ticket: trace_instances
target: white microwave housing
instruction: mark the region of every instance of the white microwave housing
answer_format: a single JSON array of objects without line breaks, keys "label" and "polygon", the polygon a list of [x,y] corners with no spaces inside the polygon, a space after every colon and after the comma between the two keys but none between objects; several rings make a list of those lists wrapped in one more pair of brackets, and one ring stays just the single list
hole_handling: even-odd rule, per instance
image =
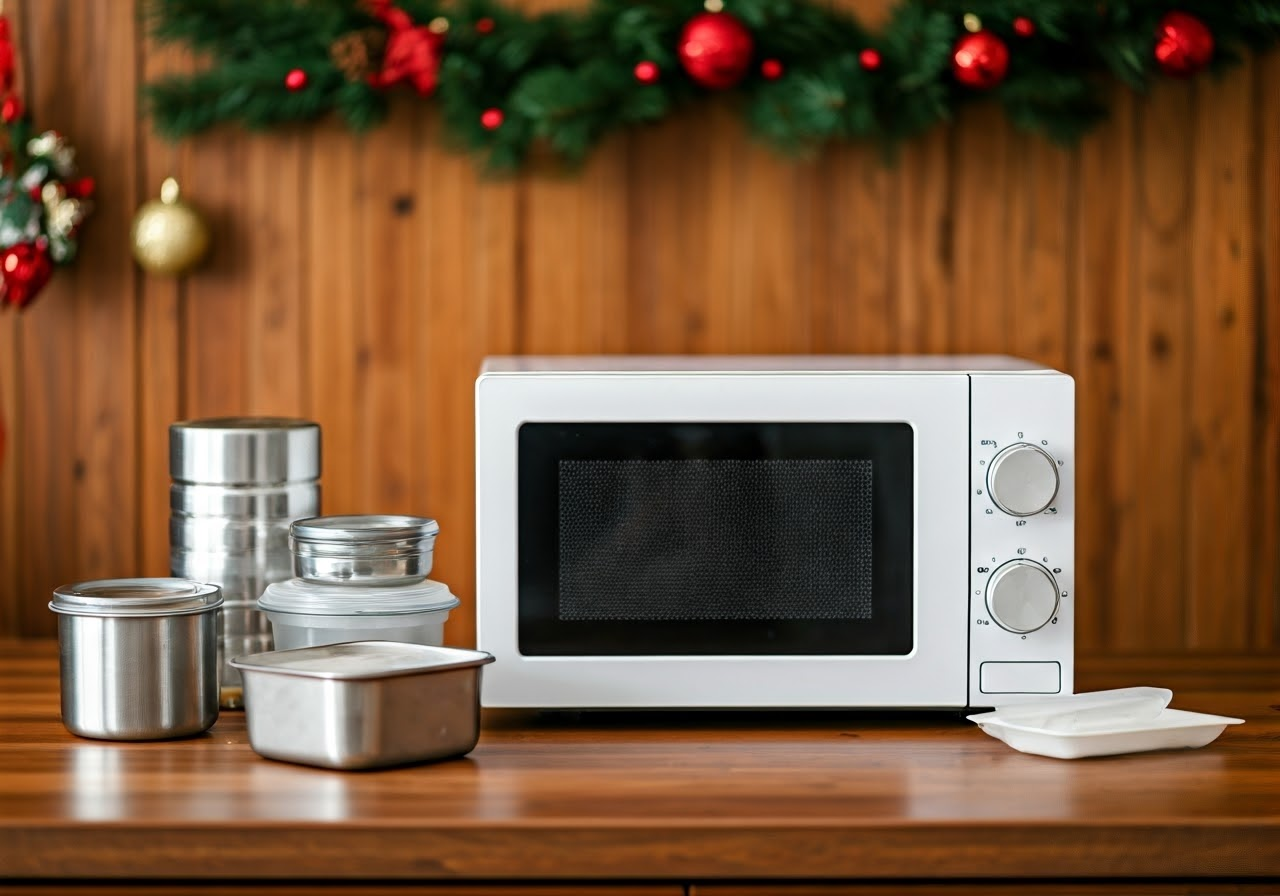
[{"label": "white microwave housing", "polygon": [[[485,706],[561,709],[656,708],[958,708],[1009,703],[1073,690],[1075,461],[1073,379],[1060,372],[1014,358],[995,356],[656,356],[526,357],[488,358],[476,383],[477,545],[477,645],[497,658],[485,672],[482,700]],[[529,656],[521,653],[518,620],[518,434],[527,422],[906,422],[914,434],[913,645],[904,655],[805,655]],[[545,524],[555,525],[553,506]]]}]

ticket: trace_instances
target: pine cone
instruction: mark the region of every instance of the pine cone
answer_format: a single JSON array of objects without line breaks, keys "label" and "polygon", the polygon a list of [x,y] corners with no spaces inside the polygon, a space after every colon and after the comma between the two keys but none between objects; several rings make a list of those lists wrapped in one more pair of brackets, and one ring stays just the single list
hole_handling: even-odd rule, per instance
[{"label": "pine cone", "polygon": [[367,28],[342,34],[330,47],[330,55],[335,65],[349,81],[363,81],[378,68],[380,58],[385,46],[386,38],[385,32],[378,28]]}]

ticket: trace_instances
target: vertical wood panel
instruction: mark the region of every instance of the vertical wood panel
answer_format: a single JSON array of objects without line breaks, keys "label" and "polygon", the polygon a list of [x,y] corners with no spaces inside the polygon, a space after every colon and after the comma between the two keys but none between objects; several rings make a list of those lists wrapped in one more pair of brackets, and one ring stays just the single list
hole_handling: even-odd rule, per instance
[{"label": "vertical wood panel", "polygon": [[21,631],[20,607],[21,531],[21,503],[19,470],[22,466],[21,441],[18,437],[18,429],[24,418],[19,378],[20,370],[21,322],[17,314],[0,312],[0,439],[5,443],[0,452],[0,637],[12,637]]},{"label": "vertical wood panel", "polygon": [[[399,102],[382,132],[367,141],[361,156],[360,199],[355,210],[362,218],[361,240],[351,248],[363,256],[364,275],[351,292],[333,291],[327,295],[321,309],[342,301],[354,301],[361,312],[356,327],[367,353],[359,358],[365,374],[356,408],[340,425],[357,426],[362,513],[420,513],[409,490],[415,464],[409,418],[418,388],[410,376],[418,348],[417,335],[410,328],[415,269],[419,260],[409,232],[415,211],[412,205],[413,180],[410,159],[412,135],[410,108]],[[340,247],[329,244],[328,251],[341,251]]]},{"label": "vertical wood panel", "polygon": [[[169,528],[169,484],[168,425],[185,417],[182,384],[182,318],[186,279],[163,276],[148,276],[139,270],[138,351],[139,387],[138,425],[139,463],[139,574],[157,576],[170,574]],[[146,121],[139,121],[139,173],[135,201],[137,205],[158,195],[160,184],[166,176],[176,176],[180,183],[188,183],[190,149],[187,145],[177,146],[159,139]],[[176,47],[159,47],[144,35],[140,43],[141,60],[137,68],[145,80],[191,67],[188,54]]]},{"label": "vertical wood panel", "polygon": [[361,343],[357,327],[361,308],[357,291],[362,289],[363,253],[355,251],[359,233],[357,170],[361,147],[334,123],[325,124],[315,131],[306,189],[311,214],[304,253],[307,269],[304,285],[306,296],[305,337],[310,373],[306,383],[307,415],[322,426],[321,511],[332,514],[362,512],[361,433],[356,423],[356,412],[362,401],[362,382],[372,348]]},{"label": "vertical wood panel", "polygon": [[729,256],[731,221],[713,219],[711,209],[716,190],[712,183],[718,169],[732,165],[732,126],[717,109],[703,119],[685,112],[659,128],[644,129],[633,136],[628,198],[631,225],[627,266],[630,286],[626,317],[627,350],[638,353],[702,353],[730,351],[730,299],[733,286]]},{"label": "vertical wood panel", "polygon": [[1136,165],[1133,149],[1135,116],[1131,94],[1117,90],[1112,92],[1112,111],[1108,121],[1080,147],[1078,214],[1075,221],[1077,293],[1071,324],[1074,333],[1071,369],[1076,377],[1077,415],[1077,507],[1079,516],[1076,531],[1077,598],[1076,609],[1077,643],[1081,652],[1102,651],[1110,645],[1112,621],[1119,615],[1111,604],[1128,600],[1137,580],[1136,512],[1130,436],[1136,404],[1132,347],[1137,296],[1130,258],[1133,246]]},{"label": "vertical wood panel", "polygon": [[[812,304],[812,348],[817,353],[890,353],[897,344],[896,303],[893,285],[897,272],[891,256],[894,247],[892,221],[895,212],[891,194],[897,183],[896,175],[877,158],[875,147],[841,147],[830,150],[807,173],[806,185],[812,210],[810,232],[792,235],[804,260],[794,266],[809,282],[788,287]],[[762,225],[781,229],[782,222],[763,221]]]},{"label": "vertical wood panel", "polygon": [[[308,274],[304,249],[309,228],[325,223],[312,221],[310,213],[308,138],[298,132],[256,138],[242,175],[245,236],[239,245],[243,251],[238,260],[245,271],[251,271],[246,299],[246,413],[267,416],[301,416],[304,412],[304,383],[309,371],[304,343],[303,298]],[[338,294],[334,300],[350,300],[357,297]]]},{"label": "vertical wood panel", "polygon": [[1062,370],[1069,362],[1069,327],[1075,272],[1071,258],[1071,218],[1076,194],[1073,156],[1035,137],[1020,135],[1013,141],[1010,163],[1012,181],[1009,199],[1009,232],[1008,317],[1010,329],[1006,344],[1013,353]]},{"label": "vertical wood panel", "polygon": [[1250,493],[1247,504],[1251,512],[1250,594],[1252,606],[1252,646],[1256,649],[1280,649],[1280,93],[1273,88],[1280,80],[1280,53],[1273,52],[1256,63],[1254,126],[1257,165],[1251,179],[1256,179],[1256,217],[1259,235],[1255,247],[1254,302],[1256,359],[1255,380],[1251,387],[1253,423],[1250,439],[1254,447]]},{"label": "vertical wood panel", "polygon": [[903,149],[899,168],[891,251],[895,257],[894,296],[897,318],[898,350],[909,353],[943,353],[949,348],[953,323],[953,192],[950,164],[951,130],[939,128]]},{"label": "vertical wood panel", "polygon": [[1133,262],[1136,266],[1137,342],[1127,347],[1134,353],[1138,403],[1124,437],[1122,462],[1130,464],[1134,474],[1134,526],[1136,531],[1138,578],[1130,583],[1122,599],[1112,601],[1116,645],[1125,648],[1177,649],[1186,643],[1187,602],[1186,527],[1188,501],[1186,466],[1190,294],[1192,135],[1187,123],[1194,120],[1192,96],[1189,86],[1170,82],[1158,85],[1140,107],[1137,139],[1142,161],[1138,168],[1136,233]]},{"label": "vertical wood panel", "polygon": [[244,262],[259,223],[245,213],[246,189],[244,179],[248,157],[258,151],[248,135],[224,128],[190,144],[189,176],[183,186],[184,195],[205,217],[211,232],[210,254],[197,272],[187,278],[182,339],[183,409],[189,418],[245,415],[251,388],[248,379],[248,304],[252,281]]},{"label": "vertical wood panel", "polygon": [[[1240,500],[1250,489],[1252,382],[1256,372],[1253,295],[1254,192],[1248,182],[1254,148],[1252,130],[1242,125],[1253,115],[1252,74],[1248,63],[1220,79],[1198,82],[1195,143],[1191,321],[1189,336],[1189,404],[1187,550],[1187,643],[1193,647],[1244,649],[1250,642],[1249,543],[1249,506]],[[1242,123],[1240,127],[1222,128],[1222,116]]]},{"label": "vertical wood panel", "polygon": [[[810,350],[810,319],[812,298],[807,265],[799,259],[810,250],[805,169],[746,139],[738,122],[729,123],[728,145],[733,146],[736,168],[718,164],[712,173],[714,188],[710,227],[732,227],[733,238],[727,259],[728,272],[718,273],[707,284],[708,294],[728,286],[732,304],[730,340],[731,351],[757,353],[804,353]],[[855,298],[841,288],[827,298],[842,303]]]},{"label": "vertical wood panel", "polygon": [[621,138],[606,145],[574,176],[563,173],[526,175],[520,182],[520,232],[523,316],[522,351],[551,354],[617,352],[625,349],[625,332],[619,321],[625,313],[628,287],[626,276],[627,178],[625,144]]},{"label": "vertical wood panel", "polygon": [[[73,2],[48,2],[26,10],[24,47],[40,55],[39,77],[33,76],[29,97],[32,115],[40,124],[74,136],[80,165],[87,171],[108,173],[98,178],[97,209],[74,269],[60,272],[24,321],[23,374],[25,418],[21,423],[24,531],[18,617],[24,634],[50,634],[56,629],[45,605],[49,590],[64,578],[130,574],[137,564],[136,340],[134,275],[126,244],[135,191],[135,17],[127,5],[81,7]],[[73,60],[95,59],[95,77],[87,78]]]},{"label": "vertical wood panel", "polygon": [[951,161],[954,190],[953,217],[954,272],[953,295],[954,310],[951,350],[962,353],[998,353],[1008,348],[1008,321],[1007,257],[1011,187],[1009,179],[1009,148],[1011,136],[1004,126],[994,105],[986,103],[972,107],[955,129]]}]

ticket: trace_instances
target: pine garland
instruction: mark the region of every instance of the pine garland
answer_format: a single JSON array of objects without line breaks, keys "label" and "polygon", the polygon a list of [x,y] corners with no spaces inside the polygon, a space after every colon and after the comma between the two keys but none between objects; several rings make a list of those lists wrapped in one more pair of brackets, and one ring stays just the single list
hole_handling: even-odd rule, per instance
[{"label": "pine garland", "polygon": [[[208,61],[197,73],[163,78],[145,88],[149,109],[161,134],[178,139],[228,121],[260,129],[337,114],[355,131],[366,131],[385,118],[388,84],[376,75],[388,63],[389,9],[439,35],[437,70],[417,91],[437,104],[446,141],[482,158],[490,170],[516,169],[539,144],[568,163],[580,162],[608,133],[658,120],[713,93],[685,74],[676,53],[681,30],[703,8],[699,0],[593,0],[581,11],[531,14],[488,0],[318,0],[147,0],[152,33],[161,41],[186,44]],[[1206,0],[1107,2],[1076,0],[902,0],[884,27],[872,33],[854,16],[814,0],[726,0],[725,10],[746,26],[754,39],[752,69],[731,93],[751,131],[787,153],[805,153],[833,141],[864,139],[895,145],[953,117],[955,108],[982,95],[996,100],[1014,125],[1061,142],[1074,141],[1105,115],[1104,82],[1108,76],[1139,90],[1164,75],[1153,53],[1157,25],[1174,9],[1197,17],[1213,35],[1212,70],[1231,64],[1247,49],[1262,50],[1280,40],[1280,2]],[[988,92],[964,85],[953,74],[953,52],[975,17],[1009,48],[1008,73]],[[639,63],[652,63],[657,78],[648,84],[637,75]],[[865,65],[865,50],[876,53],[874,70]],[[777,66],[769,78],[763,59]]]}]

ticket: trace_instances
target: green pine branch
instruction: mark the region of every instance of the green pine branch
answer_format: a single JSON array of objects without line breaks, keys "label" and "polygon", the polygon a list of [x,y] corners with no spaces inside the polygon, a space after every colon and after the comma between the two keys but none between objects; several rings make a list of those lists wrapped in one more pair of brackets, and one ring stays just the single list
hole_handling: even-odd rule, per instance
[{"label": "green pine branch", "polygon": [[[870,31],[852,15],[815,0],[726,0],[725,9],[750,28],[755,44],[752,68],[734,93],[750,131],[787,153],[806,153],[834,140],[873,140],[892,146],[950,119],[960,105],[985,97],[997,102],[1016,126],[1065,143],[1077,139],[1105,115],[1104,81],[1113,78],[1140,90],[1161,76],[1152,52],[1157,22],[1173,8],[1200,18],[1215,36],[1214,69],[1233,63],[1244,51],[1265,49],[1280,41],[1280,0],[1223,3],[1218,0],[1135,0],[1100,4],[1071,0],[901,0],[882,29]],[[495,0],[401,0],[395,4],[421,26],[443,15],[449,22],[437,88],[433,95],[448,143],[483,157],[492,170],[518,167],[538,145],[570,164],[580,162],[609,133],[662,119],[676,109],[709,96],[680,67],[676,49],[682,27],[703,9],[700,0],[592,0],[579,11],[531,15]],[[381,25],[358,0],[147,0],[144,14],[157,40],[190,46],[206,61],[198,72],[161,78],[145,88],[147,106],[161,133],[177,139],[226,122],[259,129],[337,114],[355,131],[375,126],[386,112],[385,93],[340,71],[331,51],[338,39]],[[952,52],[969,13],[1008,45],[1011,61],[1005,81],[989,92],[977,92],[958,83],[952,74]],[[654,62],[662,73],[656,84],[640,84],[633,71],[639,61]],[[287,90],[285,76],[298,67],[308,74],[304,90]],[[776,81],[763,78],[758,64],[777,59],[785,71]],[[857,55],[868,47],[880,53],[881,67],[868,72]],[[1022,14],[1033,18],[1035,34],[1020,37],[1012,24]],[[480,119],[489,108],[503,112],[501,127],[486,130]],[[485,18],[493,29],[475,28]]]}]

